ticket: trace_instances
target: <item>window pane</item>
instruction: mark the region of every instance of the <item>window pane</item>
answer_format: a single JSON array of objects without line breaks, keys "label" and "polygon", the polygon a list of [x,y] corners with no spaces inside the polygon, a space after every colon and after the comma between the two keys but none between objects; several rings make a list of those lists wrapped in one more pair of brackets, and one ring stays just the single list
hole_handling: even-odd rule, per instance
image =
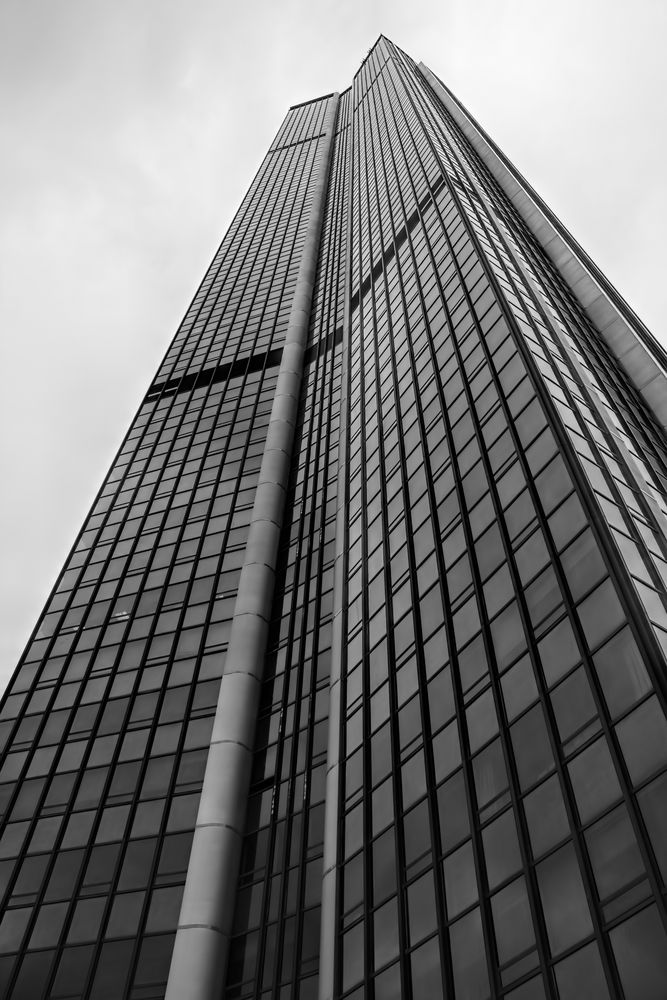
[{"label": "window pane", "polygon": [[494,896],[491,900],[496,939],[500,963],[504,964],[533,945],[535,941],[532,918],[526,890],[525,878],[521,876]]},{"label": "window pane", "polygon": [[488,975],[481,920],[479,909],[475,909],[449,928],[456,1000],[486,1000],[490,996]]},{"label": "window pane", "polygon": [[521,859],[513,810],[509,809],[482,831],[488,882],[491,889],[521,868]]},{"label": "window pane", "polygon": [[117,941],[104,944],[99,959],[90,996],[91,1000],[117,1000],[118,996],[123,994],[123,986],[125,982],[135,942],[131,941]]},{"label": "window pane", "polygon": [[141,984],[166,984],[167,977],[173,951],[174,934],[146,937],[142,943],[134,981],[135,987]]},{"label": "window pane", "polygon": [[364,923],[358,924],[344,935],[343,940],[343,990],[347,989],[354,985],[362,979],[364,968]]},{"label": "window pane", "polygon": [[608,747],[604,739],[600,738],[570,762],[568,767],[580,816],[584,823],[591,819],[613,802],[621,797],[621,790]]},{"label": "window pane", "polygon": [[562,565],[573,597],[575,601],[585,594],[606,572],[606,568],[597,545],[590,529],[586,529],[561,555]]},{"label": "window pane", "polygon": [[470,829],[463,773],[459,771],[447,781],[437,789],[438,810],[442,846],[443,852],[451,849],[468,835]]},{"label": "window pane", "polygon": [[558,985],[560,1000],[579,1000],[584,997],[588,1000],[608,1000],[610,994],[607,986],[598,948],[594,942],[573,954],[555,966],[555,972]]},{"label": "window pane", "polygon": [[490,688],[469,705],[466,714],[468,733],[471,753],[475,752],[498,732],[498,721],[492,692]]},{"label": "window pane", "polygon": [[500,671],[512,662],[525,648],[526,642],[522,624],[520,618],[518,607],[514,602],[491,623],[491,630],[494,649]]},{"label": "window pane", "polygon": [[[402,765],[401,774],[404,806],[407,807],[423,796],[426,791],[426,780],[423,751],[419,750],[407,762]],[[458,747],[458,736],[456,732],[454,722],[452,736],[453,746]],[[439,739],[445,738],[441,733]],[[442,732],[447,733],[450,727]]]},{"label": "window pane", "polygon": [[553,755],[546,727],[542,706],[538,704],[511,727],[512,744],[521,787],[525,790],[551,771],[554,766]]},{"label": "window pane", "polygon": [[631,778],[635,784],[642,781],[667,762],[667,721],[656,697],[651,697],[618,724],[616,729]]},{"label": "window pane", "polygon": [[429,871],[408,887],[407,893],[408,901],[409,927],[410,944],[417,943],[436,929],[437,923],[433,871]]},{"label": "window pane", "polygon": [[63,949],[52,991],[53,998],[64,996],[76,995],[82,992],[94,950],[94,945],[83,946]]},{"label": "window pane", "polygon": [[586,838],[600,896],[603,900],[645,872],[626,806],[622,804],[593,826],[586,834]]},{"label": "window pane", "polygon": [[427,801],[422,799],[422,802],[409,812],[405,817],[403,822],[406,867],[410,868],[417,860],[421,859],[420,867],[425,867],[424,856],[428,861],[431,856],[431,836]]},{"label": "window pane", "polygon": [[487,747],[473,759],[473,766],[478,805],[481,809],[508,789],[507,774],[500,740],[496,739],[491,745]]},{"label": "window pane", "polygon": [[46,890],[45,899],[50,900],[70,898],[83,860],[83,851],[73,851],[71,852],[61,852],[57,858]]},{"label": "window pane", "polygon": [[401,1000],[402,994],[402,988],[400,972],[400,964],[396,963],[377,977],[375,981],[374,994],[375,992],[375,1000]]},{"label": "window pane", "polygon": [[506,1000],[547,1000],[542,977],[538,975],[509,993],[505,994]]},{"label": "window pane", "polygon": [[136,934],[138,930],[145,896],[144,892],[118,894],[115,898],[105,932],[105,936],[109,938],[117,937],[132,936]]},{"label": "window pane", "polygon": [[667,980],[667,939],[655,905],[651,905],[646,909],[611,931],[610,936],[626,1000],[664,1000]]},{"label": "window pane", "polygon": [[580,730],[597,716],[597,709],[584,668],[581,667],[555,688],[551,696],[553,709],[555,714],[561,741],[565,742],[574,734]]},{"label": "window pane", "polygon": [[72,918],[67,938],[68,944],[75,943],[81,943],[94,940],[98,934],[106,902],[106,897],[95,897],[97,898],[79,900]]},{"label": "window pane", "polygon": [[589,647],[593,649],[623,622],[625,617],[611,580],[608,579],[599,586],[579,605],[578,612]]},{"label": "window pane", "polygon": [[472,841],[468,842],[447,857],[443,863],[446,894],[446,902],[448,919],[452,919],[478,899],[478,890],[472,848]]},{"label": "window pane", "polygon": [[6,911],[0,924],[0,952],[6,953],[18,950],[21,944],[25,930],[32,914],[32,908],[22,908]]},{"label": "window pane", "polygon": [[373,860],[373,894],[374,902],[379,902],[388,896],[393,895],[396,891],[395,835],[393,829],[389,829],[386,833],[373,842],[372,856]]},{"label": "window pane", "polygon": [[572,845],[566,845],[539,865],[537,872],[544,913],[552,954],[556,955],[592,932],[592,925],[585,893],[576,857]]},{"label": "window pane", "polygon": [[49,975],[55,952],[51,951],[38,953],[28,953],[24,959],[16,982],[11,993],[12,1000],[36,1000],[41,997]]},{"label": "window pane", "polygon": [[538,693],[532,665],[529,656],[527,655],[522,658],[502,676],[501,682],[508,720],[511,721],[538,698]]},{"label": "window pane", "polygon": [[539,653],[547,682],[549,686],[553,685],[573,667],[580,659],[580,654],[571,624],[569,619],[565,618],[548,633],[538,644]]},{"label": "window pane", "polygon": [[397,901],[395,896],[373,914],[374,938],[375,968],[381,968],[399,954],[398,922],[398,914]]},{"label": "window pane", "polygon": [[629,628],[626,627],[597,652],[594,658],[595,665],[609,710],[614,718],[633,705],[651,690],[651,684],[642,659]]},{"label": "window pane", "polygon": [[427,997],[431,1000],[441,1000],[443,994],[440,957],[438,940],[436,936],[411,954],[411,960],[413,997]]},{"label": "window pane", "polygon": [[165,931],[175,929],[178,923],[183,887],[180,885],[171,887],[154,890],[147,919],[146,932]]}]

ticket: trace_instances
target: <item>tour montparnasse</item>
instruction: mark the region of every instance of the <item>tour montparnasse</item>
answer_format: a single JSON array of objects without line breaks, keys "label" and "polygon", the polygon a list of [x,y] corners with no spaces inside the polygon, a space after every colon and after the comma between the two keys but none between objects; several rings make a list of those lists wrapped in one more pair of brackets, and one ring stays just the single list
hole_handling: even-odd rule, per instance
[{"label": "tour montparnasse", "polygon": [[667,607],[667,358],[662,348],[544,203],[436,75],[380,36],[347,90],[291,107],[144,397],[1,703],[0,994],[8,1000],[603,1000],[663,1000],[667,993]]}]

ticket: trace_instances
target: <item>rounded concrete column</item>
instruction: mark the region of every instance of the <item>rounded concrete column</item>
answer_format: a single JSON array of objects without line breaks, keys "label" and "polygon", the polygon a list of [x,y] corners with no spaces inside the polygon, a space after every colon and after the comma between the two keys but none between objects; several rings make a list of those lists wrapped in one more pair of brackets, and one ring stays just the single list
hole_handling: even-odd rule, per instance
[{"label": "rounded concrete column", "polygon": [[321,142],[319,172],[313,187],[313,199],[297,278],[259,478],[233,618],[225,671],[222,679],[166,993],[166,1000],[221,1000],[224,987],[251,772],[255,730],[274,587],[276,563],[298,410],[302,374],[327,190],[338,97],[335,93],[329,100]]},{"label": "rounded concrete column", "polygon": [[353,163],[352,125],[348,141],[348,181],[347,228],[343,317],[341,385],[337,485],[331,667],[329,687],[329,718],[325,794],[325,805],[318,1000],[334,1000],[337,908],[337,873],[339,822],[340,742],[342,708],[341,703],[341,683],[345,636],[344,612],[347,576],[347,524],[348,442],[348,382],[350,323],[350,243],[352,223],[352,202],[351,191]]}]

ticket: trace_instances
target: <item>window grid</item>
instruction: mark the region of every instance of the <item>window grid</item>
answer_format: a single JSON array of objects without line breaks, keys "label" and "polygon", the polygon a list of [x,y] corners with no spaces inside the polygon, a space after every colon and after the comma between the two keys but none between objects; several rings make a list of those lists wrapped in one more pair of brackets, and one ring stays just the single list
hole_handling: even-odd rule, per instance
[{"label": "window grid", "polygon": [[[596,875],[587,854],[589,840],[606,820],[605,817],[620,815],[617,804],[618,798],[604,808],[602,821],[597,814],[592,822],[586,817],[583,824],[578,819],[570,771],[591,749],[602,745],[600,730],[606,734],[615,753],[617,767],[625,787],[625,801],[633,814],[634,829],[643,832],[643,821],[628,790],[632,782],[619,743],[604,708],[601,684],[594,673],[587,647],[595,651],[596,644],[604,649],[628,632],[621,619],[613,624],[611,639],[608,634],[593,640],[590,624],[583,613],[596,593],[609,582],[605,575],[609,569],[599,557],[603,567],[597,579],[595,577],[584,591],[579,590],[574,596],[570,589],[571,571],[565,570],[569,563],[560,563],[574,548],[574,546],[591,536],[585,517],[566,547],[563,540],[563,527],[559,526],[561,556],[556,549],[556,542],[551,538],[550,526],[567,504],[571,504],[576,495],[571,481],[566,494],[558,499],[558,505],[553,510],[548,506],[545,510],[540,500],[539,483],[545,482],[545,475],[559,460],[559,448],[555,440],[551,447],[545,448],[547,425],[538,403],[534,387],[524,368],[524,376],[514,374],[512,357],[501,353],[508,343],[514,343],[514,357],[516,357],[516,333],[511,335],[507,323],[502,323],[502,312],[507,309],[502,298],[498,300],[487,277],[481,288],[478,276],[470,289],[464,283],[464,276],[474,272],[474,255],[466,215],[457,199],[459,192],[449,184],[436,200],[443,221],[440,223],[445,229],[450,252],[455,262],[461,289],[464,290],[465,308],[459,296],[454,308],[447,307],[448,326],[454,333],[456,364],[465,378],[460,378],[458,394],[449,396],[444,386],[453,384],[451,365],[446,384],[442,386],[443,398],[447,409],[446,429],[452,452],[458,447],[457,463],[459,468],[458,485],[456,488],[468,508],[463,521],[467,526],[463,537],[471,549],[474,537],[475,525],[480,517],[488,518],[484,528],[493,517],[503,511],[503,500],[507,509],[518,502],[513,495],[508,498],[514,502],[509,505],[502,496],[503,475],[507,477],[507,469],[522,468],[528,491],[524,487],[523,494],[531,497],[534,510],[531,525],[522,525],[517,538],[510,534],[510,523],[498,518],[503,527],[503,551],[510,569],[508,580],[513,584],[513,590],[521,611],[518,619],[529,638],[530,660],[539,682],[535,700],[528,704],[516,718],[502,717],[502,680],[510,676],[524,659],[522,651],[518,658],[503,664],[503,675],[494,675],[490,688],[493,690],[493,706],[500,717],[500,735],[502,736],[502,758],[509,764],[510,812],[506,809],[501,813],[501,818],[517,812],[525,839],[523,845],[523,869],[530,879],[530,909],[535,926],[531,931],[534,949],[536,943],[540,958],[539,962],[525,964],[530,952],[518,955],[519,967],[503,981],[496,980],[496,989],[513,991],[523,984],[537,990],[536,972],[539,973],[540,967],[547,978],[544,981],[549,995],[554,995],[556,981],[560,987],[566,981],[573,961],[581,963],[585,955],[586,967],[590,975],[596,975],[601,963],[591,949],[593,940],[601,942],[609,979],[616,991],[621,988],[612,957],[613,945],[601,933],[602,921],[610,928],[612,942],[616,928],[627,919],[628,927],[638,914],[650,911],[641,909],[650,897],[645,887],[636,901],[623,902],[623,908],[610,918],[609,904],[603,914],[596,896]],[[363,668],[362,685],[371,684],[369,670],[373,669],[373,650],[371,637],[374,622],[370,596],[375,582],[369,578],[374,573],[374,550],[368,548],[369,539],[377,537],[377,532],[370,520],[375,509],[365,484],[360,494],[360,503],[355,502],[354,484],[357,481],[356,469],[364,468],[364,484],[373,482],[373,456],[379,446],[382,464],[390,483],[398,474],[392,471],[394,461],[386,456],[397,450],[402,457],[403,476],[415,475],[414,467],[411,468],[407,441],[423,441],[429,428],[432,430],[438,422],[423,415],[419,421],[420,433],[409,433],[416,426],[403,416],[402,440],[395,436],[391,426],[385,427],[380,435],[370,426],[376,417],[384,398],[382,394],[387,383],[383,381],[381,391],[377,386],[375,370],[379,369],[383,330],[393,332],[393,322],[388,325],[377,307],[380,301],[380,288],[364,281],[364,267],[370,267],[370,255],[364,255],[363,236],[372,233],[371,224],[365,225],[362,219],[358,222],[358,230],[361,235],[355,258],[358,268],[358,287],[362,290],[376,289],[373,299],[364,308],[364,299],[359,299],[359,313],[353,319],[352,351],[352,366],[351,366],[351,410],[353,415],[349,443],[352,452],[351,475],[352,496],[350,501],[350,581],[363,580],[360,586],[354,584],[348,609],[348,666],[346,673],[348,691],[347,705],[350,714],[344,733],[349,737],[350,733],[357,733],[357,715],[363,728],[351,745],[348,744],[346,774],[347,787],[352,797],[348,801],[345,834],[340,845],[342,858],[350,857],[349,889],[347,880],[342,890],[341,965],[338,967],[343,991],[350,996],[362,995],[364,989],[370,986],[370,979],[361,989],[354,983],[372,975],[371,950],[373,946],[372,921],[364,916],[356,923],[359,911],[354,902],[359,897],[355,888],[359,884],[361,872],[357,873],[356,858],[364,859],[361,871],[366,870],[364,898],[361,900],[362,914],[372,907],[371,857],[376,842],[372,841],[371,817],[376,814],[376,805],[366,810],[366,819],[357,819],[356,814],[362,808],[363,802],[369,801],[372,758],[358,771],[355,756],[360,734],[365,733],[364,740],[370,742],[371,731],[376,732],[379,723],[372,724],[373,704],[378,692],[369,687],[359,702],[357,675]],[[548,747],[555,760],[549,773],[563,786],[569,816],[568,840],[565,842],[560,838],[547,854],[537,852],[537,861],[526,865],[528,817],[515,807],[522,803],[526,794],[534,794],[551,782],[551,777],[542,778],[535,788],[522,786],[522,769],[525,769],[525,762],[520,767],[514,751],[512,740],[514,731],[518,734],[521,726],[532,723],[535,709],[539,709]],[[594,925],[591,924],[580,938],[563,948],[560,943],[554,943],[559,929],[553,926],[553,913],[550,906],[550,886],[547,876],[555,863],[563,864],[563,859],[568,861],[568,872],[575,878],[575,887],[580,884],[589,901],[590,909],[598,932],[594,933]],[[555,580],[560,594],[557,604],[572,609],[574,597],[583,617],[576,615],[569,609],[564,619],[557,608],[542,622],[535,639],[531,638],[536,625],[532,622],[535,614],[531,603],[531,589],[542,574],[541,572],[523,581],[517,560],[519,552],[523,559],[529,543],[539,537],[547,540],[551,564],[559,569]],[[568,735],[568,751],[564,756],[554,702],[562,713],[562,695],[557,700],[552,690],[564,692],[566,683],[584,677],[594,692],[600,720],[592,733],[587,735],[586,728],[579,735]],[[576,635],[579,654],[574,663],[566,669],[566,677],[558,677],[547,687],[539,666],[541,662],[539,649],[547,649],[547,637],[557,634],[570,621],[573,636]],[[419,376],[429,372],[427,365],[417,353],[417,344],[421,339],[412,290],[415,282],[410,280],[408,261],[400,252],[396,254],[399,265],[403,268],[398,287],[402,292],[402,310],[410,318],[408,324],[411,333],[409,353],[415,387]],[[498,939],[499,927],[494,927],[494,907],[500,897],[518,884],[522,877],[507,876],[511,880],[493,886],[493,893],[482,891],[484,921],[482,921],[493,969],[498,969],[499,953],[496,949],[507,949],[508,943],[502,938]],[[486,610],[489,623],[483,628],[484,647],[491,656],[495,648],[494,628],[513,604],[496,606],[490,611],[488,602],[497,600],[488,586],[496,574],[483,578],[475,560],[473,561],[473,593],[476,593],[479,607]],[[469,386],[477,376],[478,381],[485,358],[488,366],[496,354],[498,355],[497,367],[490,384],[496,387],[496,404],[491,408],[492,417],[484,414],[484,429],[473,407],[472,391]],[[414,880],[403,883],[405,887],[398,896],[399,941],[395,955],[399,952],[404,955],[409,948],[409,939],[405,936],[410,926],[410,887],[421,884],[424,877],[420,871]],[[486,513],[480,510],[486,501],[474,494],[474,505],[466,498],[467,483],[471,483],[471,469],[484,468],[486,482],[492,484],[491,497],[494,499]],[[462,926],[465,920],[477,911],[469,909],[462,919],[457,912],[457,919],[449,927],[452,938],[452,966],[445,961],[443,967],[446,975],[453,975],[456,988],[465,989],[465,984],[457,982],[464,973],[455,967],[462,944],[454,932],[457,925]],[[392,141],[383,147],[374,134],[371,136],[376,144],[373,148],[380,150],[378,161],[387,175],[400,170],[392,160],[403,154],[406,145]],[[386,626],[388,635],[386,656],[400,675],[401,665],[395,638],[404,619],[396,623],[389,607],[386,608]],[[421,287],[419,297],[425,314],[432,302],[434,312],[438,294],[431,295],[428,270],[421,259],[418,268]],[[415,974],[404,959],[396,976],[395,988],[401,988],[401,995],[408,996],[411,986],[417,989],[410,977]],[[400,375],[396,363],[387,362],[393,370],[392,380],[403,408],[410,384],[407,373]],[[387,531],[394,519],[385,512],[380,516],[383,524],[381,549],[385,554],[385,563],[395,565],[395,554],[387,537]],[[456,639],[458,615],[470,599],[462,601],[459,596],[448,608],[450,643]],[[389,717],[391,721],[398,706],[391,682],[387,690],[388,702],[377,719]],[[644,852],[644,861],[652,882],[654,892],[662,882],[655,870],[651,852]],[[397,863],[401,861],[406,845],[405,832],[397,822],[395,851],[397,851]],[[484,817],[480,827],[479,820],[475,820],[478,840],[487,834],[499,819]],[[647,688],[638,700],[633,701],[629,719],[642,705],[654,704],[654,697]],[[397,747],[400,748],[400,722],[396,726],[390,721],[394,760],[399,760]],[[416,244],[419,229],[409,229],[406,245],[410,245],[414,261],[420,252]],[[394,965],[378,968],[383,990],[395,981],[390,977]],[[493,421],[498,419],[498,405],[506,416],[506,432],[493,434]],[[416,187],[412,193],[414,196],[396,210],[400,218],[407,219],[417,193]],[[447,299],[445,287],[451,279],[439,260],[436,268],[442,279],[440,290]],[[359,821],[365,825],[361,854],[354,853]],[[366,238],[386,254],[386,242],[379,232]],[[403,507],[406,520],[410,519],[410,509],[414,515],[415,507],[411,493],[410,498],[406,495]],[[390,289],[392,270],[397,268],[393,261],[384,269],[385,288]],[[355,528],[359,512],[369,512],[365,528],[360,532]],[[470,705],[481,705],[486,693],[473,688],[475,696],[470,700]],[[419,957],[429,954],[430,940],[417,943]],[[458,439],[457,436],[465,427],[466,412],[473,415],[470,431]],[[368,637],[362,642],[363,630],[359,632],[355,622],[360,618],[367,623]],[[411,536],[416,541],[421,526],[414,524],[406,530],[406,540]],[[410,555],[410,590],[414,588],[417,569]],[[398,816],[401,808],[401,792],[398,788],[394,791],[394,808]],[[567,844],[575,842],[577,850],[574,856],[580,859],[570,864]],[[376,175],[374,183],[369,184],[369,189],[383,191],[382,175]],[[399,359],[405,356],[394,339],[393,352],[387,354]],[[478,438],[477,459],[467,457],[472,445]],[[442,348],[437,348],[437,339],[433,337],[434,359],[440,360]],[[355,132],[355,145],[363,147],[366,137]],[[394,223],[391,239],[395,242],[402,223]],[[479,760],[485,751],[476,747],[471,763]],[[411,393],[423,400],[428,386],[421,384],[419,393]],[[367,357],[366,348],[363,347],[363,362],[361,362],[361,346],[367,338],[371,353]],[[369,115],[368,131],[373,133],[376,116]],[[364,163],[359,164],[358,175],[362,177],[369,173]],[[534,430],[526,436],[530,425],[526,425],[527,415],[531,413]],[[414,628],[419,647],[419,618],[415,616]],[[426,796],[431,803],[430,816],[436,816],[431,792]],[[346,892],[352,891],[352,911],[346,903]],[[410,136],[420,135],[414,121],[409,123],[412,129]],[[386,906],[382,898],[375,914],[380,915]],[[385,592],[388,593],[393,577],[385,578]],[[414,163],[409,163],[410,179],[416,176]],[[468,326],[473,321],[477,336],[472,338]],[[581,660],[582,649],[585,651],[585,669],[577,665]],[[658,753],[658,776],[665,767]],[[359,196],[359,204],[369,210],[363,194]],[[457,406],[462,396],[467,400],[467,408]],[[355,789],[359,780],[362,779],[360,800]],[[465,642],[474,647],[477,640],[467,636]],[[366,667],[357,667],[363,649],[366,651],[362,662]],[[461,850],[457,844],[445,859]],[[393,448],[383,449],[383,442],[393,442]],[[375,94],[382,94],[381,82],[374,89]],[[486,745],[486,750],[497,742],[496,736]],[[431,472],[434,483],[438,482],[437,470]],[[636,882],[630,886],[630,893],[642,883]],[[651,783],[661,781],[651,772]],[[359,549],[353,540],[357,536],[362,544]],[[424,677],[418,670],[419,684],[423,684]],[[502,302],[505,309],[498,311],[497,302]],[[498,444],[498,438],[506,438],[508,443]],[[437,829],[437,820],[432,820],[432,831]],[[408,542],[408,553],[417,552]],[[430,328],[433,331],[433,318],[428,316]],[[351,612],[360,599],[359,611]],[[384,783],[379,779],[373,793]],[[467,724],[460,718],[462,733]],[[385,106],[387,110],[392,105],[388,97]],[[468,647],[465,643],[459,653],[465,653]],[[447,528],[449,539],[456,533]],[[447,579],[446,563],[442,578]],[[555,958],[549,958],[550,945]],[[348,866],[343,864],[342,879]],[[436,264],[436,253],[432,252],[432,260]],[[366,339],[365,324],[370,324]],[[363,429],[359,443],[356,435]],[[541,424],[535,417],[541,412]],[[531,386],[530,396],[524,387]],[[443,218],[449,208],[449,219]],[[361,715],[356,705],[362,704]],[[431,503],[435,500],[435,493],[431,494]],[[402,582],[399,569],[399,590]],[[426,167],[422,168],[422,176],[426,174]],[[438,225],[434,234],[437,241]],[[466,713],[470,712],[470,706],[466,706]],[[440,207],[446,199],[447,206]],[[385,151],[391,150],[391,158]],[[535,942],[535,930],[537,930],[537,942]],[[434,756],[432,766],[437,764]],[[459,658],[459,672],[462,668]],[[517,898],[512,905],[518,905]],[[453,967],[453,973],[446,970]],[[577,739],[583,740],[580,746]],[[580,873],[580,864],[584,879]],[[436,991],[429,995],[438,995]],[[396,504],[391,508],[396,511]]]}]

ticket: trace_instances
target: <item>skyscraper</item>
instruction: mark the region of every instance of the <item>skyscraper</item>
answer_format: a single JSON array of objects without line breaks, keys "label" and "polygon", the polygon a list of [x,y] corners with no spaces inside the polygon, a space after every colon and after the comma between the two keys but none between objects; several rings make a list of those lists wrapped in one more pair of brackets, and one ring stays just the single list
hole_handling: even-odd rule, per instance
[{"label": "skyscraper", "polygon": [[546,206],[437,77],[381,36],[348,89],[290,109],[156,374],[78,538],[1,705],[0,982],[10,1000],[221,1000],[316,999],[658,1000],[667,994],[667,671],[667,359],[663,350]]}]

